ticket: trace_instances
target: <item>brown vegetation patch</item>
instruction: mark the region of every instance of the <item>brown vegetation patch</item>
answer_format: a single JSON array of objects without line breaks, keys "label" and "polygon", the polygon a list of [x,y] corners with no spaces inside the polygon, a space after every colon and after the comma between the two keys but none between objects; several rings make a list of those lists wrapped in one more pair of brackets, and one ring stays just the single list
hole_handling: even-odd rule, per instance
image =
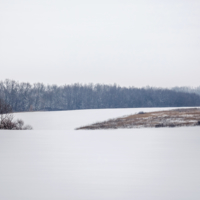
[{"label": "brown vegetation patch", "polygon": [[90,130],[99,129],[107,129],[128,128],[132,128],[153,127],[157,127],[155,128],[164,127],[174,127],[189,126],[193,126],[200,125],[200,109],[198,108],[190,108],[188,109],[179,109],[164,111],[151,112],[147,113],[141,112],[137,114],[127,116],[114,119],[111,119],[107,121],[101,122],[86,126],[81,127],[76,129],[76,130],[85,129],[92,129]]}]

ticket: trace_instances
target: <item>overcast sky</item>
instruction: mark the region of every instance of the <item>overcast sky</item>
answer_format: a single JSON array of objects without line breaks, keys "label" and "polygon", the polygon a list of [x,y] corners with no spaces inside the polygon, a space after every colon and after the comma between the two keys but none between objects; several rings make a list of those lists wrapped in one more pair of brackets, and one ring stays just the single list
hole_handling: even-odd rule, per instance
[{"label": "overcast sky", "polygon": [[77,82],[82,83],[102,83],[111,84],[116,83],[123,86],[133,86],[140,87],[149,85],[159,87],[186,86],[200,86],[200,0],[139,0],[141,1],[127,0],[120,1],[114,0],[89,1],[45,0],[0,0],[0,80],[11,79],[22,82],[42,82],[46,84],[69,84]]}]

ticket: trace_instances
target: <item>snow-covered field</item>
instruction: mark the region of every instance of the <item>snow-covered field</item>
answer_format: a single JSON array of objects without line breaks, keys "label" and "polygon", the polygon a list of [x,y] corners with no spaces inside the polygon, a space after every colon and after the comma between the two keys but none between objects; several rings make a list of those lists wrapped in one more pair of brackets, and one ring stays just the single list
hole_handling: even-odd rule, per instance
[{"label": "snow-covered field", "polygon": [[142,111],[165,110],[163,109],[139,109],[123,109],[91,110],[52,112],[16,113],[14,118],[21,118],[27,123],[33,126],[34,130],[30,131],[0,131],[0,199],[5,200],[120,200],[186,200],[190,199],[195,200],[200,200],[200,127],[175,128],[145,129],[130,129],[86,131],[75,131],[74,128],[94,122],[136,113]]}]

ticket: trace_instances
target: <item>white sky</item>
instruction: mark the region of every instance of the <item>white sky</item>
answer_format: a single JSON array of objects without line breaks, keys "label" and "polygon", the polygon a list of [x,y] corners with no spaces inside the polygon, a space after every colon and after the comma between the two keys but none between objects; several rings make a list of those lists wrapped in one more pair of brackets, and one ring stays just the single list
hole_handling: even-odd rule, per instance
[{"label": "white sky", "polygon": [[181,86],[185,85],[192,86],[200,86],[200,1],[198,0],[140,0],[120,1],[104,0],[91,2],[87,1],[47,0],[0,0],[0,81],[7,78],[19,81],[34,82],[42,82],[46,84],[69,84],[77,82],[82,83],[102,83],[111,84],[116,83],[123,86],[134,86],[139,87],[148,85],[162,87]]}]

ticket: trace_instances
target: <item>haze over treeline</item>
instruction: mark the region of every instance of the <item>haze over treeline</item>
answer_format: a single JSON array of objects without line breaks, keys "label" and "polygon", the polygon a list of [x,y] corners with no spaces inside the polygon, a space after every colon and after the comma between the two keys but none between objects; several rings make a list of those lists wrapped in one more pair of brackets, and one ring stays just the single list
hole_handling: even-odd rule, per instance
[{"label": "haze over treeline", "polygon": [[194,92],[198,93],[200,88],[192,88],[186,87],[170,89],[155,88],[149,87],[142,88],[128,87],[121,87],[116,85],[92,84],[83,85],[79,83],[68,85],[59,86],[55,85],[45,85],[41,83],[32,84],[28,83],[21,83],[11,80],[0,81],[0,98],[12,107],[13,111],[24,111],[63,110],[86,109],[115,108],[151,107],[170,107],[193,106],[200,106],[200,95],[194,93]]},{"label": "haze over treeline", "polygon": [[200,86],[198,87],[188,87],[184,86],[186,87],[173,87],[172,90],[183,92],[191,93],[195,93],[199,95],[200,95]]}]

